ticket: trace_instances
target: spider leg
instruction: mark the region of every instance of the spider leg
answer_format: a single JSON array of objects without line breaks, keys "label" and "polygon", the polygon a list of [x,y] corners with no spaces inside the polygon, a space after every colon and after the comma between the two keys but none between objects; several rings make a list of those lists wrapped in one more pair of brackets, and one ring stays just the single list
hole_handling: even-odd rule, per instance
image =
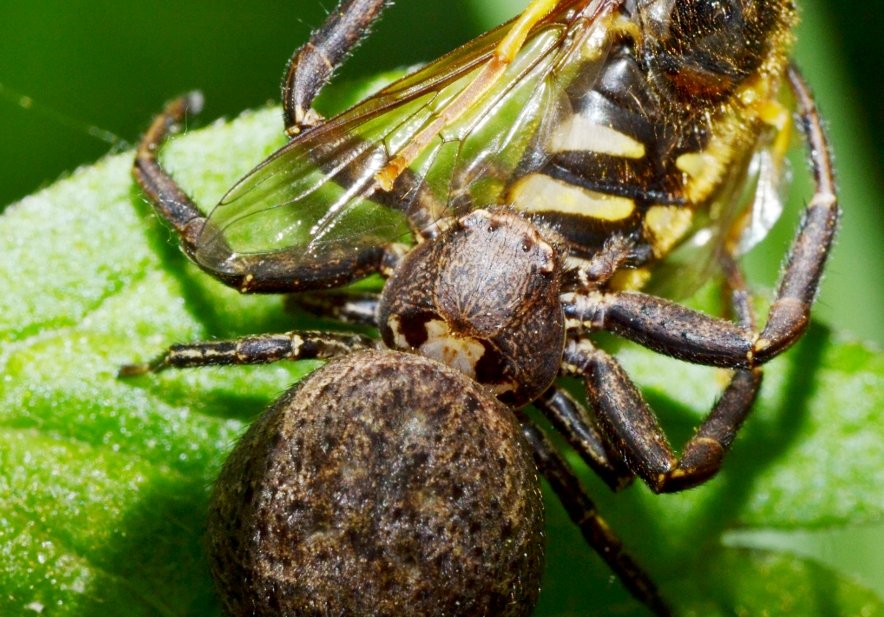
[{"label": "spider leg", "polygon": [[[668,473],[662,490],[669,492],[685,489],[703,482],[717,473],[725,455],[731,446],[736,434],[751,411],[761,385],[763,375],[761,366],[750,369],[739,369],[734,372],[720,398],[698,428],[694,435],[684,446],[676,467]],[[743,327],[755,328],[755,317],[745,279],[739,266],[731,254],[725,254],[721,260],[729,295],[728,307]]]},{"label": "spider leg", "polygon": [[201,235],[209,223],[207,218],[156,159],[158,151],[169,134],[180,126],[188,114],[199,112],[202,100],[201,95],[194,93],[171,101],[160,115],[156,117],[140,142],[136,152],[133,174],[157,214],[178,233],[183,251],[196,263],[215,278],[243,293],[281,293],[340,286],[373,273],[390,273],[404,252],[401,245],[374,246],[355,251],[344,248],[320,261],[294,260],[292,256],[284,254],[273,257],[262,255],[236,254],[225,243],[221,234],[212,233],[215,253],[212,259],[213,264],[223,264],[223,268],[207,265],[196,258]]},{"label": "spider leg", "polygon": [[811,92],[802,75],[793,64],[787,68],[788,82],[797,99],[799,119],[805,138],[816,187],[815,193],[805,209],[799,230],[791,247],[774,302],[771,306],[766,324],[754,346],[754,355],[761,362],[777,355],[797,339],[808,325],[810,308],[817,292],[824,265],[832,244],[837,227],[839,214],[831,154],[828,141]]},{"label": "spider leg", "polygon": [[836,230],[839,216],[830,152],[821,121],[808,88],[796,68],[790,65],[788,72],[789,83],[797,97],[800,117],[815,179],[815,193],[805,208],[799,229],[791,245],[776,294],[763,330],[757,335],[753,328],[714,318],[663,299],[636,292],[611,293],[591,292],[565,301],[566,316],[583,322],[591,328],[607,330],[667,355],[691,362],[731,368],[752,368],[780,354],[799,338],[809,324],[809,313]]},{"label": "spider leg", "polygon": [[142,138],[137,149],[132,172],[134,177],[160,217],[173,227],[178,234],[183,248],[190,256],[195,250],[196,244],[205,222],[205,216],[175,181],[162,167],[157,158],[158,150],[169,134],[179,129],[188,115],[197,114],[201,111],[203,102],[202,93],[192,92],[185,96],[170,101],[160,115],[156,117]]},{"label": "spider leg", "polygon": [[535,462],[561,501],[573,522],[577,525],[586,541],[602,558],[635,598],[642,602],[655,614],[661,617],[672,615],[649,576],[626,552],[621,542],[601,516],[578,479],[561,456],[557,453],[547,437],[522,414],[517,412],[524,434],[534,453]]},{"label": "spider leg", "polygon": [[740,272],[732,262],[725,262],[725,273],[732,288],[734,309],[741,325],[714,318],[659,298],[634,292],[581,294],[565,302],[565,314],[592,329],[605,329],[667,355],[695,363],[737,369],[722,396],[683,451],[681,461],[677,461],[650,408],[616,361],[584,340],[568,345],[564,360],[571,371],[582,376],[601,425],[614,437],[636,473],[656,491],[675,491],[699,484],[716,473],[724,456],[750,410],[761,383],[760,365],[784,351],[801,336],[809,321],[809,313],[835,233],[839,216],[828,144],[810,92],[796,68],[788,68],[789,83],[796,95],[817,188],[803,215],[802,222],[791,247],[765,327],[756,335],[747,293]]},{"label": "spider leg", "polygon": [[730,383],[694,436],[686,443],[681,459],[677,459],[655,415],[626,373],[615,359],[605,352],[594,347],[585,339],[569,343],[564,354],[566,369],[583,378],[589,401],[596,412],[600,426],[623,454],[630,468],[656,492],[671,492],[685,489],[701,483],[716,473],[741,424],[750,411],[761,382],[761,370],[753,369],[736,371]]},{"label": "spider leg", "polygon": [[168,368],[186,368],[225,365],[264,364],[283,360],[324,359],[362,349],[368,349],[376,347],[371,339],[357,334],[305,331],[295,331],[278,334],[251,335],[229,340],[207,341],[173,345],[165,352],[150,362],[122,366],[119,371],[119,376],[126,377],[159,372]]},{"label": "spider leg", "polygon": [[756,335],[750,328],[688,308],[666,299],[639,292],[594,292],[565,298],[563,304],[566,317],[588,331],[606,330],[666,355],[693,363],[726,368],[749,368],[760,362],[753,354]]},{"label": "spider leg", "polygon": [[[346,58],[370,32],[371,28],[392,0],[343,0],[328,16],[324,24],[312,33],[309,41],[295,52],[288,63],[282,86],[282,100],[286,133],[291,137],[322,123],[322,117],[310,107],[316,95]],[[373,195],[373,199],[393,209],[401,210],[406,214],[413,234],[430,240],[441,232],[435,213],[443,206],[427,187],[420,176],[410,169],[404,169],[389,191],[379,190]],[[354,180],[346,170],[336,170],[337,181],[346,185]]]},{"label": "spider leg", "polygon": [[314,316],[335,320],[346,324],[372,326],[377,328],[377,309],[380,299],[379,294],[330,290],[330,291],[288,295],[285,300],[286,310],[300,309]]},{"label": "spider leg", "polygon": [[547,390],[539,399],[533,401],[533,405],[538,408],[581,457],[588,466],[614,491],[621,490],[630,484],[635,476],[625,465],[619,453],[615,451],[585,407],[576,400],[565,390],[554,385]]},{"label": "spider leg", "polygon": [[343,63],[347,56],[369,33],[372,25],[378,18],[383,9],[389,4],[389,0],[344,0],[329,14],[324,24],[312,33],[308,42],[298,49],[289,60],[282,86],[282,96],[286,134],[293,136],[321,121],[318,114],[310,108],[319,90],[330,80],[334,71]]},{"label": "spider leg", "polygon": [[636,246],[635,239],[616,234],[607,239],[599,251],[588,258],[568,256],[563,281],[563,290],[586,293],[597,289],[602,285],[608,282],[618,271],[628,267],[639,267],[650,259],[651,255],[649,247]]},{"label": "spider leg", "polygon": [[[657,492],[671,492],[685,489],[702,483],[717,472],[739,429],[751,410],[761,384],[762,372],[760,367],[736,370],[719,400],[683,448],[681,459],[676,459],[652,411],[616,361],[606,354],[584,343],[572,345],[566,353],[566,363],[584,377],[589,397],[606,430],[617,442],[641,477]],[[750,295],[742,272],[732,255],[724,254],[721,261],[729,296],[728,307],[742,328],[755,329],[755,319]]]}]

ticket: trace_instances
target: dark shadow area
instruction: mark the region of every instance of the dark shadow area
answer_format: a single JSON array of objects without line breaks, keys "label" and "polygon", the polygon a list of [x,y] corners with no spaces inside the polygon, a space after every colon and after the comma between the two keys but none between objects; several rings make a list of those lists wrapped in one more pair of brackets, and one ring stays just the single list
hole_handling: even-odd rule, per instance
[{"label": "dark shadow area", "polygon": [[812,585],[814,592],[813,600],[817,607],[816,615],[827,616],[835,616],[841,614],[841,608],[836,601],[838,597],[838,589],[832,572],[827,569],[809,561],[805,561],[805,567],[808,571],[808,579],[812,581]]},{"label": "dark shadow area", "polygon": [[157,479],[142,489],[141,498],[122,520],[112,542],[89,560],[109,576],[98,576],[100,583],[85,591],[83,607],[79,615],[100,617],[109,614],[146,615],[222,615],[221,609],[215,594],[203,548],[204,522],[208,499],[208,490],[203,479],[177,477]]},{"label": "dark shadow area", "polygon": [[[851,92],[861,93],[856,103],[860,108],[863,117],[871,120],[864,125],[872,142],[872,152],[881,152],[884,148],[884,107],[880,103],[884,95],[884,86],[879,78],[884,51],[881,34],[881,28],[884,23],[884,4],[877,2],[862,2],[848,5],[830,1],[826,5],[825,16],[835,34],[835,39],[845,55],[841,65],[850,69],[848,77],[852,85]],[[875,170],[876,178],[879,184],[883,179],[880,166]]]},{"label": "dark shadow area", "polygon": [[[722,472],[712,481],[716,483],[717,499],[707,501],[707,507],[697,512],[691,526],[698,533],[693,548],[704,547],[701,551],[690,550],[683,553],[687,569],[701,573],[705,561],[721,553],[720,538],[725,531],[739,522],[738,517],[756,487],[757,476],[789,450],[800,432],[800,427],[807,420],[808,402],[813,398],[816,370],[830,340],[831,333],[827,327],[813,324],[802,340],[789,352],[788,363],[781,367],[788,371],[781,392],[788,395],[778,397],[781,406],[754,410],[748,419],[724,465]],[[736,606],[738,595],[725,578],[697,581],[711,598],[715,598],[720,609],[726,614]]]}]

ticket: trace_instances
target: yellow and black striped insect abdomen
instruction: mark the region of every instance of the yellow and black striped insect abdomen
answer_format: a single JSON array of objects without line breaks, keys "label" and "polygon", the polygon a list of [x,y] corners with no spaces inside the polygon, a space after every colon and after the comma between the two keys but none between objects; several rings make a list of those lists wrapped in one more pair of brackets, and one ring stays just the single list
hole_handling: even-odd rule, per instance
[{"label": "yellow and black striped insect abdomen", "polygon": [[[660,2],[641,2],[631,8],[628,3],[610,15],[605,54],[589,53],[577,45],[572,54],[584,54],[584,61],[567,63],[570,72],[556,119],[539,129],[510,184],[505,198],[519,210],[535,215],[558,231],[576,255],[590,256],[615,234],[637,240],[647,259],[663,257],[716,208],[736,199],[749,161],[761,142],[788,125],[788,115],[776,101],[779,79],[784,71],[795,7],[784,1],[746,3],[736,1],[671,3],[668,13],[659,8]],[[723,46],[718,40],[737,41]]]}]

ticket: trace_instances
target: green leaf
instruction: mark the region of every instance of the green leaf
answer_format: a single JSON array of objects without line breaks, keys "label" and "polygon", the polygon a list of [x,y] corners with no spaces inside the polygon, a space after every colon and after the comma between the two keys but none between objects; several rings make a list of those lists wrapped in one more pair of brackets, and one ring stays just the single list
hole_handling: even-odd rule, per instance
[{"label": "green leaf", "polygon": [[[201,546],[208,490],[224,457],[249,420],[315,363],[176,371],[121,382],[114,375],[122,363],[149,358],[173,342],[298,328],[278,297],[244,297],[210,279],[182,257],[172,234],[158,222],[130,179],[131,153],[107,158],[8,208],[0,218],[0,559],[0,615],[220,615]],[[586,482],[603,513],[683,615],[875,615],[884,612],[880,551],[869,551],[869,564],[853,559],[863,551],[826,551],[826,544],[884,543],[884,444],[881,418],[884,366],[881,354],[817,325],[792,351],[770,364],[762,396],[718,479],[681,495],[655,496],[639,484],[616,496],[587,474]],[[230,184],[283,142],[278,109],[253,112],[176,140],[163,151],[166,164],[200,204],[214,204]],[[549,565],[538,615],[640,615],[644,613],[583,544],[555,501],[549,498]],[[717,394],[721,372],[675,362],[629,345],[617,352],[659,412],[675,442],[685,439]]]}]

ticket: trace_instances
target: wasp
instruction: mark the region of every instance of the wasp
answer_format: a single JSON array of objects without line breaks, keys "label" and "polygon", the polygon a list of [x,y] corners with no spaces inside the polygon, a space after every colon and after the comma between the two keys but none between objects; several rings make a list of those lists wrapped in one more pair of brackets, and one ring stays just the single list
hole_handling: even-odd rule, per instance
[{"label": "wasp", "polygon": [[[519,16],[390,85],[339,115],[326,120],[310,107],[315,96],[381,13],[384,0],[346,0],[291,58],[282,87],[285,129],[291,140],[236,184],[206,217],[156,158],[163,141],[200,103],[196,94],[176,100],[152,123],[137,151],[133,174],[160,217],[178,233],[183,251],[208,274],[244,293],[289,293],[302,308],[337,320],[377,326],[385,348],[426,357],[463,373],[519,419],[526,444],[584,535],[636,597],[660,615],[669,612],[647,575],[626,554],[559,453],[522,410],[529,403],[540,409],[589,465],[615,490],[638,478],[658,493],[682,490],[705,482],[718,471],[760,388],[763,364],[788,348],[804,332],[839,218],[829,147],[810,90],[788,57],[797,10],[790,0],[532,0]],[[647,402],[614,357],[592,340],[596,332],[609,332],[679,360],[732,370],[729,384],[677,456]],[[809,152],[816,185],[789,251],[764,326],[758,328],[738,260],[740,251],[763,235],[776,211],[775,187],[792,123],[784,92],[791,92]],[[316,332],[290,332],[174,346],[151,363],[123,367],[124,375],[184,367],[337,356],[378,344],[358,336]],[[684,280],[711,264],[719,265],[730,293],[730,319],[706,315],[652,291],[667,267]],[[358,292],[344,287],[373,273],[387,279],[380,295]],[[588,408],[555,383],[558,376],[574,376],[584,383]],[[297,593],[292,586],[274,583],[285,598]],[[353,401],[343,396],[336,400],[344,414]],[[230,580],[222,562],[215,571],[220,581]]]}]

